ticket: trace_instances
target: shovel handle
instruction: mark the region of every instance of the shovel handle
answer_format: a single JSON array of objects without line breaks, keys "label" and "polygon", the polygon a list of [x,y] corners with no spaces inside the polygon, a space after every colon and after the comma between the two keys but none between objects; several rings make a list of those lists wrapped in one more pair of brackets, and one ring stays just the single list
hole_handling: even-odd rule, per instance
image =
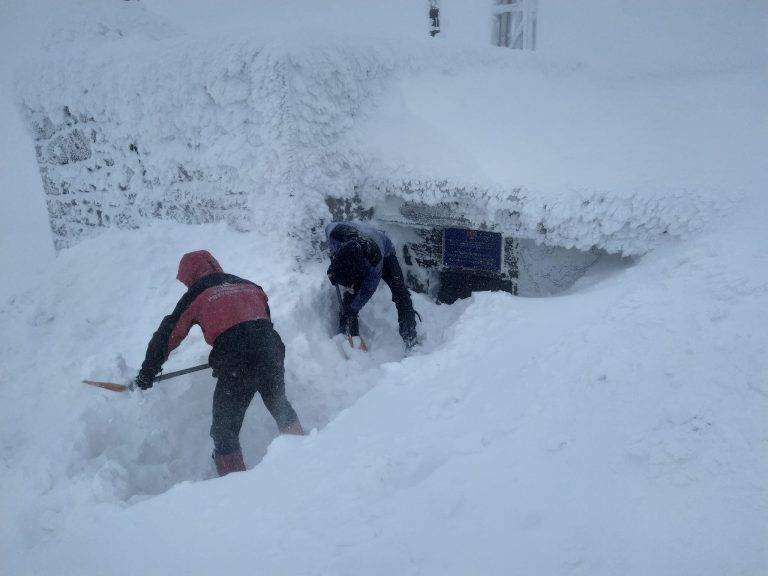
[{"label": "shovel handle", "polygon": [[[109,390],[115,392],[125,392],[133,389],[133,384],[128,385],[115,383],[89,380],[83,380],[82,382],[89,385]],[[209,364],[204,364],[161,375],[154,378],[153,383],[198,371],[210,368]]]}]

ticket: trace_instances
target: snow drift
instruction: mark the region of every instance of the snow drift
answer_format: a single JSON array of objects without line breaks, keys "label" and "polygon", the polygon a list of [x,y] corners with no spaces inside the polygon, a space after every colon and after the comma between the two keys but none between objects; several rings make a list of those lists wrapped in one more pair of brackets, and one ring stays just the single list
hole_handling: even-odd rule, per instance
[{"label": "snow drift", "polygon": [[[196,39],[147,15],[133,2],[96,10],[94,2],[77,2],[91,14],[77,26],[49,36],[51,51],[23,76],[22,105],[33,123],[58,245],[73,245],[41,269],[8,279],[13,297],[0,300],[0,320],[6,328],[0,351],[0,572],[12,574],[358,574],[759,574],[768,572],[766,502],[768,247],[765,225],[765,76],[726,59],[726,71],[601,71],[573,60],[421,42],[319,36],[309,29],[303,42],[285,42],[260,32]],[[646,256],[631,268],[606,270],[596,265],[575,287],[553,299],[519,299],[506,294],[480,294],[449,308],[416,296],[425,342],[416,354],[404,359],[386,289],[377,294],[360,319],[374,351],[345,361],[331,338],[334,309],[322,262],[294,262],[315,237],[313,226],[328,216],[325,195],[358,196],[373,206],[388,191],[429,203],[455,197],[483,217],[558,245],[592,246]],[[149,335],[183,291],[173,280],[180,254],[203,246],[217,256],[226,270],[258,281],[268,292],[277,328],[287,345],[287,393],[312,436],[281,439],[257,399],[241,433],[249,472],[214,480],[207,436],[213,380],[206,374],[192,375],[127,397],[82,386],[81,377],[124,378],[138,367]],[[169,369],[203,362],[208,349],[195,331],[167,363]]]},{"label": "snow drift", "polygon": [[[505,294],[484,294],[456,306],[436,306],[418,296],[426,343],[418,355],[403,360],[388,294],[380,293],[362,316],[363,330],[374,345],[373,355],[345,361],[329,338],[332,310],[321,267],[297,273],[265,248],[262,234],[235,234],[222,227],[150,227],[141,234],[115,231],[62,252],[50,273],[57,283],[37,283],[0,308],[3,324],[17,328],[2,350],[2,419],[3,494],[2,558],[8,573],[208,574],[225,566],[230,573],[357,573],[434,573],[583,572],[592,574],[759,573],[765,569],[765,412],[765,326],[768,300],[768,248],[759,216],[734,214],[739,231],[710,232],[684,244],[655,251],[632,269],[603,276],[596,268],[567,295],[548,299],[518,299]],[[256,400],[241,435],[250,465],[266,458],[249,473],[213,481],[207,438],[212,380],[199,374],[156,386],[150,393],[124,397],[78,385],[81,376],[119,376],[118,352],[134,370],[142,358],[146,338],[183,289],[172,282],[177,256],[202,238],[227,269],[262,282],[271,297],[276,325],[287,343],[287,393],[308,426],[321,429],[306,439],[282,438],[270,445],[275,426]],[[200,363],[208,353],[198,332],[169,360],[169,367]]]}]

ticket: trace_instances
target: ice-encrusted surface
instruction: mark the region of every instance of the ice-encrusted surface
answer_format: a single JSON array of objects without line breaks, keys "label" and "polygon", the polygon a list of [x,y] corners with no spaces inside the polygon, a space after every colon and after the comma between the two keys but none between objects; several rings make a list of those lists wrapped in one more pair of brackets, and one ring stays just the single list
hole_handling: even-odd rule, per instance
[{"label": "ice-encrusted surface", "polygon": [[[293,41],[243,34],[205,40],[177,37],[152,43],[108,45],[83,63],[80,50],[61,49],[27,75],[23,83],[23,102],[35,135],[56,243],[63,248],[106,227],[138,228],[157,218],[193,223],[225,221],[240,229],[264,229],[297,236],[308,246],[322,220],[329,217],[324,198],[360,195],[368,205],[376,205],[375,191],[385,190],[430,203],[460,195],[467,209],[511,231],[503,215],[514,211],[526,234],[546,243],[583,248],[595,246],[627,254],[644,253],[665,235],[680,236],[701,228],[720,207],[713,193],[728,179],[719,174],[708,180],[694,164],[674,170],[658,159],[668,152],[662,140],[672,132],[665,115],[650,112],[664,91],[638,92],[645,129],[614,105],[603,129],[592,126],[602,113],[592,116],[583,109],[572,109],[573,122],[561,121],[562,107],[543,95],[587,84],[597,104],[611,101],[617,92],[599,78],[587,83],[577,65],[538,56],[423,42],[342,38]],[[476,71],[508,92],[521,83],[529,90],[517,107],[485,98]],[[702,163],[710,157],[717,133],[699,147]],[[529,116],[552,119],[522,126],[518,135],[513,128]],[[564,178],[552,180],[552,162],[556,161]],[[675,105],[690,95],[684,89],[669,100]],[[684,115],[677,123],[682,129],[696,119]],[[550,138],[556,122],[562,143]],[[709,123],[715,132],[725,120]],[[461,118],[466,107],[472,126]],[[488,122],[501,128],[489,131]]]},{"label": "ice-encrusted surface", "polygon": [[[666,237],[684,238],[698,231],[733,207],[739,197],[719,198],[705,195],[687,194],[682,190],[658,192],[641,190],[618,193],[602,190],[579,189],[551,191],[521,188],[485,187],[461,184],[454,181],[412,180],[396,183],[381,181],[373,186],[370,179],[359,195],[361,206],[384,207],[384,212],[392,211],[387,205],[395,198],[400,198],[408,205],[433,206],[441,213],[443,222],[453,221],[455,225],[489,228],[517,237],[530,239],[545,245],[586,250],[597,247],[611,253],[618,253],[628,256],[644,254]],[[446,218],[445,210],[460,214],[461,218]]]}]

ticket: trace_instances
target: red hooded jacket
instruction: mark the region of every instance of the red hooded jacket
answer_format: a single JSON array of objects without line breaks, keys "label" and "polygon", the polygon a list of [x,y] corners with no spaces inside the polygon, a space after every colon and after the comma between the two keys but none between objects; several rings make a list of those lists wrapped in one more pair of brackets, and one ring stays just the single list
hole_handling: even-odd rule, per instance
[{"label": "red hooded jacket", "polygon": [[201,327],[205,341],[214,347],[218,336],[234,326],[246,322],[262,319],[270,320],[268,299],[261,287],[251,282],[223,272],[221,266],[208,251],[202,250],[185,254],[180,261],[177,278],[189,288],[178,303],[172,314],[164,318],[149,344],[142,371],[153,377],[158,373],[171,351],[177,347],[188,334],[192,326],[196,324]]}]

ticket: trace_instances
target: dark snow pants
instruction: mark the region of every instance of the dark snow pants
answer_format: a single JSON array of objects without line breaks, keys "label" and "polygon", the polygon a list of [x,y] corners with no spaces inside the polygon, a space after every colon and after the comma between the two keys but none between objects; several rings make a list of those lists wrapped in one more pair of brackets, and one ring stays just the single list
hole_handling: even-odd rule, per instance
[{"label": "dark snow pants", "polygon": [[413,306],[410,293],[405,284],[403,273],[396,255],[393,254],[384,258],[383,263],[382,278],[387,284],[391,290],[392,298],[397,310],[399,327],[401,335],[412,330],[415,330],[416,324],[415,312]]},{"label": "dark snow pants", "polygon": [[296,413],[285,395],[284,370],[285,347],[279,335],[272,327],[271,323],[258,321],[249,326],[238,325],[231,334],[224,333],[225,340],[210,361],[219,378],[213,396],[212,424],[210,432],[217,455],[229,454],[240,450],[239,435],[246,412],[256,392],[259,392],[266,407],[275,420],[279,429],[283,431],[298,419]]},{"label": "dark snow pants", "polygon": [[[416,316],[409,291],[406,286],[402,270],[396,255],[392,254],[383,259],[382,268],[382,279],[388,286],[391,292],[392,298],[397,310],[399,327],[401,335],[415,331],[416,323]],[[359,336],[359,326],[356,314],[350,323],[352,336]],[[344,298],[345,303],[351,302],[354,298],[354,294],[348,292]]]}]

